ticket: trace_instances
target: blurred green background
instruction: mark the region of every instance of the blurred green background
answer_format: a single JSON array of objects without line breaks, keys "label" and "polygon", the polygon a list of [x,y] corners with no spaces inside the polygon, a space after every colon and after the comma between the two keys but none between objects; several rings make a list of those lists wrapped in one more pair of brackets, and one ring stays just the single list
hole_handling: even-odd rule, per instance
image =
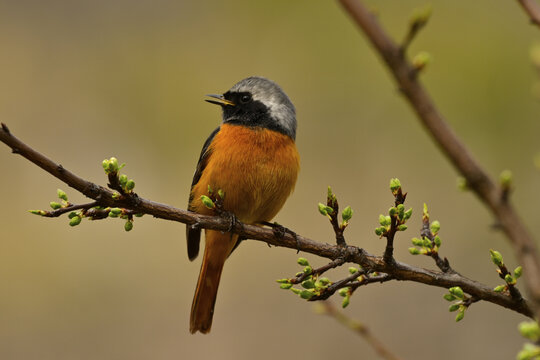
[{"label": "blurred green background", "polygon": [[[111,156],[118,156],[142,197],[184,208],[196,162],[203,142],[220,121],[219,109],[204,102],[204,94],[224,91],[244,77],[261,74],[278,82],[296,104],[299,124],[297,144],[302,158],[302,168],[296,190],[276,220],[301,234],[325,242],[334,242],[330,225],[317,212],[316,204],[323,199],[330,184],[344,205],[351,205],[356,213],[346,234],[349,242],[381,254],[385,244],[374,235],[379,213],[386,211],[393,201],[387,185],[391,176],[400,178],[415,212],[407,232],[398,234],[397,259],[433,269],[433,261],[408,255],[411,237],[419,235],[421,203],[428,202],[433,219],[441,220],[442,253],[460,273],[493,286],[500,282],[489,259],[489,248],[499,249],[513,269],[516,263],[503,235],[491,229],[492,217],[473,195],[456,190],[456,173],[422,129],[375,54],[336,2],[330,1],[82,1],[5,1],[0,2],[0,117],[19,138],[81,176],[105,185],[100,161]],[[86,199],[0,144],[0,359],[250,359],[351,357],[369,359],[377,356],[365,342],[330,318],[314,314],[312,305],[277,287],[274,279],[291,276],[299,269],[294,251],[267,247],[264,243],[248,241],[226,263],[210,336],[189,335],[188,318],[200,260],[188,262],[183,225],[146,217],[136,220],[133,232],[126,233],[120,220],[99,221],[69,228],[67,218],[53,220],[30,215],[28,209],[45,208],[61,187],[74,202]],[[530,229],[538,223],[538,187],[540,175],[532,160],[540,150],[539,103],[530,92],[538,78],[529,58],[529,48],[540,36],[514,1],[471,1],[433,1],[433,18],[412,45],[411,54],[427,49],[435,58],[421,77],[451,125],[494,177],[508,167],[515,174],[514,200]],[[396,353],[406,359],[513,358],[523,343],[515,327],[524,317],[488,303],[475,303],[458,325],[442,297],[444,290],[412,283],[392,282],[359,289],[345,313],[362,321]],[[403,39],[412,10],[425,1],[369,1],[394,39]],[[347,272],[343,268],[330,275],[335,280]],[[308,255],[314,265],[324,264],[324,260]]]}]

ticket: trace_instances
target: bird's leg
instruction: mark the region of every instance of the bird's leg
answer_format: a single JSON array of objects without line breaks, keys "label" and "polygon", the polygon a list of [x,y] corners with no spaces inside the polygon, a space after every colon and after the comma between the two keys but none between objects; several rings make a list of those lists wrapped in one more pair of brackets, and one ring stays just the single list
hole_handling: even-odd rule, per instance
[{"label": "bird's leg", "polygon": [[288,233],[293,236],[296,242],[296,246],[297,252],[298,254],[300,250],[299,241],[297,235],[295,232],[287,228],[276,222],[273,223],[265,221],[260,221],[259,224],[271,227],[275,236],[279,239],[281,239],[284,237],[285,233]]}]

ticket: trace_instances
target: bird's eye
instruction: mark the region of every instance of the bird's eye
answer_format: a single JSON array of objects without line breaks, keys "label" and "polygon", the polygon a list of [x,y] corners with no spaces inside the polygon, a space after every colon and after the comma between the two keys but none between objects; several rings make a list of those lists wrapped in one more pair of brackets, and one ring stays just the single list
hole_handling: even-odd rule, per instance
[{"label": "bird's eye", "polygon": [[253,99],[252,98],[250,94],[246,94],[242,95],[240,99],[241,103],[245,103],[244,104],[249,102]]}]

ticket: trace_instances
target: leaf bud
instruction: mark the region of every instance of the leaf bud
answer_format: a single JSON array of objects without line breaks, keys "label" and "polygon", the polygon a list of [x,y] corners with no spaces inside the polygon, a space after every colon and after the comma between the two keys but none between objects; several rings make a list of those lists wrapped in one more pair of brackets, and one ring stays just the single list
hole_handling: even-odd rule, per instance
[{"label": "leaf bud", "polygon": [[226,198],[225,197],[225,194],[223,190],[222,189],[218,189],[218,196],[222,199]]},{"label": "leaf bud", "polygon": [[405,212],[404,215],[403,220],[407,220],[411,218],[413,211],[413,209],[411,208]]},{"label": "leaf bud", "polygon": [[201,195],[201,201],[205,207],[210,208],[208,209],[213,209],[215,206],[214,202],[207,196],[205,195]]},{"label": "leaf bud", "polygon": [[80,224],[82,219],[80,216],[76,216],[72,218],[71,219],[69,223],[69,225],[73,227],[74,226],[76,226]]},{"label": "leaf bud", "polygon": [[128,191],[132,191],[134,189],[135,185],[135,184],[134,180],[131,179],[126,182],[125,189]]},{"label": "leaf bud", "polygon": [[494,288],[494,291],[498,293],[505,291],[507,287],[506,285],[499,285]]},{"label": "leaf bud", "polygon": [[413,57],[412,62],[413,65],[416,70],[421,70],[427,66],[432,60],[432,58],[431,54],[425,51],[422,51]]},{"label": "leaf bud", "polygon": [[29,210],[30,213],[37,215],[43,216],[47,213],[45,211],[41,210]]},{"label": "leaf bud", "polygon": [[401,187],[401,183],[400,183],[399,179],[395,178],[392,178],[390,181],[390,189],[392,193],[393,194],[395,195]]},{"label": "leaf bud", "polygon": [[502,267],[504,264],[502,255],[497,251],[495,250],[490,249],[490,253],[492,262],[496,265],[500,267]]},{"label": "leaf bud", "polygon": [[418,255],[420,254],[420,250],[414,247],[410,247],[408,250],[411,255]]},{"label": "leaf bud", "polygon": [[355,267],[349,267],[348,270],[350,274],[354,274],[358,272],[359,270]]},{"label": "leaf bud", "polygon": [[454,287],[449,288],[449,293],[460,299],[463,299],[464,297],[464,293],[462,289],[458,286]]},{"label": "leaf bud", "polygon": [[327,216],[328,215],[327,210],[327,206],[321,203],[318,204],[318,209],[320,213],[324,216]]},{"label": "leaf bud", "polygon": [[54,210],[60,209],[63,206],[59,203],[55,202],[50,202],[50,207]]},{"label": "leaf bud", "polygon": [[418,246],[423,246],[424,243],[422,239],[419,239],[415,237],[411,240],[413,245]]},{"label": "leaf bud", "polygon": [[59,189],[57,189],[57,194],[60,200],[61,199],[65,201],[68,201],[68,199],[67,195],[63,190]]},{"label": "leaf bud", "polygon": [[523,270],[522,271],[522,266],[517,266],[519,267],[516,267],[514,271],[514,275],[516,279],[521,277]]},{"label": "leaf bud", "polygon": [[509,189],[511,187],[513,178],[512,173],[510,170],[506,170],[502,171],[499,178],[501,186],[505,189]]},{"label": "leaf bud", "polygon": [[125,188],[127,184],[128,180],[127,176],[125,174],[121,174],[119,177],[119,182],[121,186],[121,187]]},{"label": "leaf bud", "polygon": [[458,304],[453,304],[449,306],[449,312],[453,312],[458,310],[460,307],[460,305]]},{"label": "leaf bud", "polygon": [[302,266],[308,266],[309,264],[308,260],[306,258],[300,257],[299,259],[298,257],[297,263]]},{"label": "leaf bud", "polygon": [[283,289],[291,289],[293,285],[294,284],[288,283],[282,283],[281,285],[280,283],[280,288]]},{"label": "leaf bud", "polygon": [[441,240],[439,236],[437,234],[434,238],[434,242],[437,247],[440,247],[441,245]]},{"label": "leaf bud", "polygon": [[290,283],[290,280],[285,278],[283,279],[277,279],[276,282],[279,283]]},{"label": "leaf bud", "polygon": [[312,269],[311,266],[307,266],[303,269],[303,273],[306,274],[310,274],[312,273]]},{"label": "leaf bud", "polygon": [[340,288],[338,292],[340,296],[344,297],[348,295],[349,293],[349,288],[347,287],[343,288]]},{"label": "leaf bud", "polygon": [[306,290],[302,290],[299,295],[300,295],[301,298],[308,300],[315,295],[314,294],[312,291]]},{"label": "leaf bud", "polygon": [[506,274],[504,279],[507,284],[511,285],[515,285],[516,283],[516,279],[509,274]]},{"label": "leaf bud", "polygon": [[76,212],[71,212],[68,214],[68,218],[71,219],[76,216],[78,216],[78,213]]},{"label": "leaf bud", "polygon": [[392,217],[396,216],[397,214],[397,209],[395,207],[391,207],[388,212],[388,214]]},{"label": "leaf bud", "polygon": [[439,221],[436,220],[432,222],[430,226],[430,229],[433,234],[437,234],[440,230],[440,225]]},{"label": "leaf bud", "polygon": [[456,316],[455,321],[457,322],[461,321],[464,317],[465,313],[463,309],[462,311],[458,312],[458,314]]},{"label": "leaf bud", "polygon": [[524,321],[526,322],[521,322],[518,326],[519,331],[521,335],[529,339],[530,340],[535,342],[540,339],[540,329],[538,323],[535,321]]},{"label": "leaf bud", "polygon": [[313,280],[311,279],[307,280],[306,280],[301,283],[301,286],[305,288],[306,289],[311,289],[315,288],[315,284]]},{"label": "leaf bud", "polygon": [[346,308],[349,305],[350,301],[350,296],[345,296],[342,302],[342,308]]},{"label": "leaf bud", "polygon": [[399,225],[397,229],[399,231],[403,231],[407,230],[408,226],[407,228],[407,225],[403,224],[401,225]]},{"label": "leaf bud", "polygon": [[443,295],[443,298],[448,301],[453,301],[457,299],[455,296],[449,293],[447,293]]},{"label": "leaf bud", "polygon": [[352,208],[349,206],[347,206],[342,212],[342,218],[344,222],[347,222],[352,218],[353,212]]},{"label": "leaf bud", "polygon": [[128,222],[127,220],[124,226],[125,231],[129,232],[130,231],[133,229],[133,222],[128,220]]},{"label": "leaf bud", "polygon": [[385,233],[386,229],[383,227],[379,227],[375,229],[375,232],[377,236],[381,236]]}]

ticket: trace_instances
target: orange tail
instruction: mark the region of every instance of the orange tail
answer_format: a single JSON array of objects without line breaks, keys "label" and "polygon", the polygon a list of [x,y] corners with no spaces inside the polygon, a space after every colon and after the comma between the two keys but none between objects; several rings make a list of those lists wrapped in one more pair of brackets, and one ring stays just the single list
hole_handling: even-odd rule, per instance
[{"label": "orange tail", "polygon": [[238,235],[234,235],[217,231],[208,230],[206,232],[205,249],[197,285],[192,305],[190,323],[190,332],[194,333],[198,331],[202,333],[208,333],[211,328],[215,302],[224,263],[238,239]]}]

